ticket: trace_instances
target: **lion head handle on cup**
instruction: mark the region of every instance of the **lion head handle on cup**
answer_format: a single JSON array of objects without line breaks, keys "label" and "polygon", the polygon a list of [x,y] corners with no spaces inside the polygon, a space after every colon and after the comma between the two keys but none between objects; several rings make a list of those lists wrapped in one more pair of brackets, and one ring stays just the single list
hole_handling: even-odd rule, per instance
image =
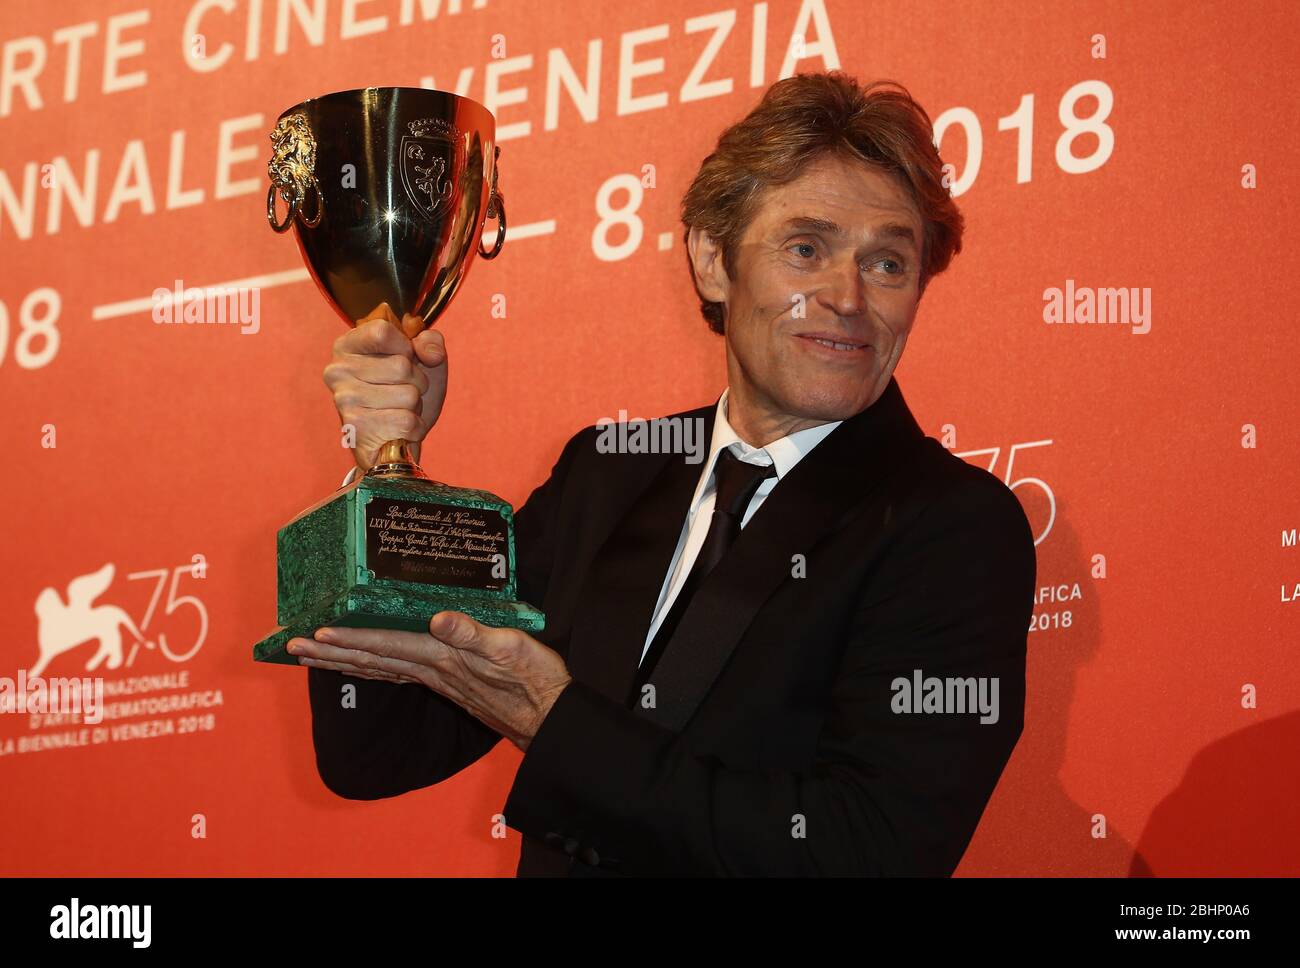
[{"label": "lion head handle on cup", "polygon": [[[268,164],[268,173],[272,182],[267,195],[267,216],[272,228],[278,232],[286,231],[296,214],[310,227],[318,226],[321,220],[323,201],[314,172],[316,157],[316,142],[305,115],[295,113],[281,118],[270,136],[273,148],[272,156]],[[315,194],[315,213],[311,220],[302,214],[304,202],[309,191]],[[278,220],[275,211],[275,196],[277,188],[288,207],[284,220]]]}]

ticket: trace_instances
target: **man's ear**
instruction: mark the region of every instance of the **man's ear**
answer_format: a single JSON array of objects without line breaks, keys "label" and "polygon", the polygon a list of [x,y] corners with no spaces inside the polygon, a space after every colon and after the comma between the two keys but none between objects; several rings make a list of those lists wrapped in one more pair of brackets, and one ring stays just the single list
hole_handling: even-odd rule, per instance
[{"label": "man's ear", "polygon": [[720,246],[705,232],[697,227],[691,226],[688,235],[688,246],[689,254],[696,278],[696,284],[702,298],[710,302],[725,303],[728,295],[728,287],[729,281],[723,263]]}]

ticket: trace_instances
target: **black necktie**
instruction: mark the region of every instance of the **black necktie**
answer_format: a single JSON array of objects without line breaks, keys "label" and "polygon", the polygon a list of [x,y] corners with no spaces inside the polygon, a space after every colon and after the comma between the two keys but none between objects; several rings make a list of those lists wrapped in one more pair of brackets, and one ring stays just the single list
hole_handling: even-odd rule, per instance
[{"label": "black necktie", "polygon": [[681,617],[701,582],[723,557],[740,532],[745,511],[762,481],[776,475],[775,465],[758,465],[742,461],[728,447],[720,451],[714,469],[716,485],[715,506],[705,540],[671,608],[658,629],[638,669],[629,702],[633,705],[665,649]]}]

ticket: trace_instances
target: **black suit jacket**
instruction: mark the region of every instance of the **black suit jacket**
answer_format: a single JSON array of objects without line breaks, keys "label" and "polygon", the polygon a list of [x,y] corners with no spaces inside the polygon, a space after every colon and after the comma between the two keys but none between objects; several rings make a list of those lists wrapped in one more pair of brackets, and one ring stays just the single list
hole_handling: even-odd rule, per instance
[{"label": "black suit jacket", "polygon": [[[539,638],[564,656],[572,677],[526,751],[503,809],[506,823],[524,834],[518,875],[949,875],[958,863],[1023,727],[1025,652],[1037,568],[1032,534],[1019,502],[1003,483],[922,434],[893,379],[875,404],[838,426],[779,482],[694,597],[653,675],[655,705],[626,704],[650,621],[702,467],[678,455],[599,453],[595,426],[570,438],[552,472],[515,515],[520,597],[544,608],[548,624]],[[352,800],[390,797],[441,781],[481,758],[501,737],[448,700],[424,688],[357,679],[358,709],[340,710],[341,673],[312,669],[308,673],[318,771],[329,789]],[[923,677],[997,677],[1000,718],[981,724],[978,713],[895,713],[893,682]],[[713,428],[713,406],[676,415]]]}]

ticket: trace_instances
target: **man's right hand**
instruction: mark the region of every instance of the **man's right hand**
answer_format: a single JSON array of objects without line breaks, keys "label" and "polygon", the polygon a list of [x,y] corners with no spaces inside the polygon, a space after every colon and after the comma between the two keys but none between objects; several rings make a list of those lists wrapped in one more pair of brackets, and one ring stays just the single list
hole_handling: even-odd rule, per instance
[{"label": "man's right hand", "polygon": [[417,462],[421,443],[439,417],[445,397],[447,382],[447,354],[442,333],[433,328],[424,330],[421,318],[410,314],[399,320],[384,302],[334,342],[332,361],[324,368],[323,379],[331,391],[343,426],[355,427],[353,456],[362,472],[374,465],[381,445],[390,440],[403,439],[410,442]]}]

